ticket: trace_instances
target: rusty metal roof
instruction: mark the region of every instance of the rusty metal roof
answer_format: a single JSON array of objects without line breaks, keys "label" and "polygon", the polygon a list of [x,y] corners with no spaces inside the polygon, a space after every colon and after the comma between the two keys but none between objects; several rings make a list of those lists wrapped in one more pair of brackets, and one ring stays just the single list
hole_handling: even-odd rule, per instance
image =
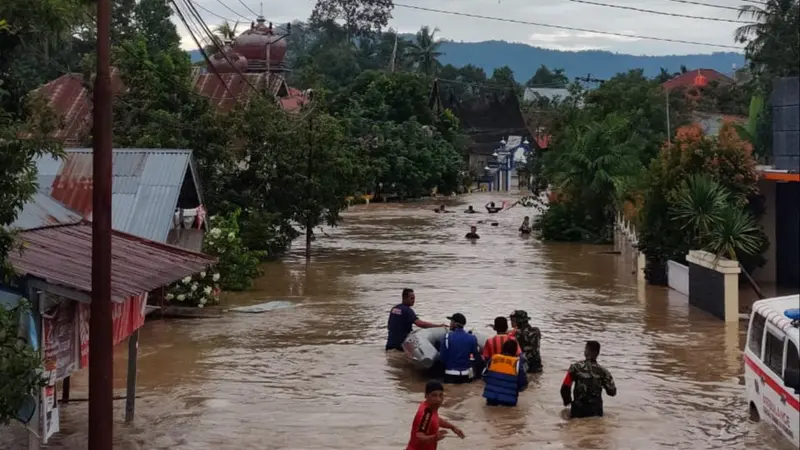
[{"label": "rusty metal roof", "polygon": [[51,197],[42,193],[36,193],[30,201],[24,205],[16,220],[11,224],[10,228],[25,230],[55,225],[79,223],[82,219],[81,215],[71,210],[61,203],[55,200]]},{"label": "rusty metal roof", "polygon": [[[199,200],[202,204],[199,181],[192,162],[190,150],[137,149],[114,149],[112,193],[112,227],[117,230],[159,242],[166,242],[180,194],[185,181],[192,181]],[[65,149],[66,156],[62,161],[46,155],[37,160],[39,192],[48,195],[76,212],[86,219],[92,219],[92,149]]]},{"label": "rusty metal roof", "polygon": [[[22,251],[9,253],[8,259],[19,276],[31,276],[52,284],[91,294],[92,246],[92,224],[85,221],[77,224],[46,227],[21,232],[17,238],[22,244]],[[112,300],[118,302],[135,295],[150,291],[201,271],[216,262],[215,258],[202,254],[140,238],[129,234],[113,231],[112,236]]]},{"label": "rusty metal roof", "polygon": [[[245,101],[253,95],[260,95],[252,89],[254,87],[264,93],[269,93],[276,97],[286,97],[289,93],[289,89],[283,76],[275,73],[224,73],[217,75],[195,66],[192,71],[192,83],[196,92],[210,100],[212,104],[218,111],[225,112],[231,111],[239,100]],[[221,83],[220,78],[224,81],[225,85]]]},{"label": "rusty metal roof", "polygon": [[[85,85],[81,74],[71,73],[50,81],[33,92],[43,94],[48,100],[49,104],[53,109],[63,120],[63,126],[53,134],[54,138],[62,141],[66,145],[80,145],[89,142],[92,122],[92,102],[90,92]],[[112,91],[115,95],[123,89],[121,77],[118,69],[112,67],[111,74]]]}]

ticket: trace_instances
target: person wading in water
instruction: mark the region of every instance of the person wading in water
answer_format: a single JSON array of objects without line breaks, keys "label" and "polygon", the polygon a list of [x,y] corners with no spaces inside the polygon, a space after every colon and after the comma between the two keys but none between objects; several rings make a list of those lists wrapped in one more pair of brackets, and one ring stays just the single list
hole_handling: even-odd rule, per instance
[{"label": "person wading in water", "polygon": [[530,234],[532,230],[530,223],[530,219],[529,216],[525,216],[525,217],[522,224],[519,229],[520,234]]},{"label": "person wading in water", "polygon": [[502,345],[502,353],[494,354],[488,362],[483,376],[485,383],[483,395],[489,406],[517,406],[519,393],[527,388],[528,382],[523,363],[519,355],[519,348],[517,342],[512,339],[508,339]]},{"label": "person wading in water", "polygon": [[470,232],[468,232],[465,236],[466,239],[480,239],[480,237],[477,233],[477,227],[475,226],[471,226],[470,228]]},{"label": "person wading in water", "polygon": [[426,384],[425,391],[425,399],[420,405],[413,421],[410,438],[406,450],[437,450],[438,442],[446,437],[448,428],[457,436],[464,440],[465,435],[459,428],[443,418],[439,417],[438,411],[442,404],[444,396],[444,387],[439,381],[430,381]]},{"label": "person wading in water", "polygon": [[[564,406],[571,405],[570,418],[580,418],[597,416],[602,417],[604,413],[603,408],[602,392],[603,388],[610,397],[616,396],[617,390],[613,378],[608,370],[598,364],[597,359],[600,352],[600,343],[596,341],[587,341],[585,348],[585,361],[574,363],[570,366],[562,384],[561,393]],[[572,397],[573,391],[574,384],[574,400]]]},{"label": "person wading in water", "polygon": [[439,325],[424,321],[418,318],[416,314],[412,308],[415,303],[415,292],[411,289],[407,288],[402,291],[402,303],[395,306],[390,312],[388,323],[388,336],[386,346],[386,350],[403,350],[402,345],[405,340],[411,332],[414,325],[423,328],[431,328],[442,327],[449,328],[449,324],[443,324]]},{"label": "person wading in water", "polygon": [[485,205],[485,207],[490,214],[498,213],[500,211],[505,208],[503,206],[497,207],[496,207],[494,202],[490,202]]},{"label": "person wading in water", "polygon": [[511,322],[514,329],[510,334],[519,344],[525,357],[528,373],[536,373],[542,371],[542,365],[540,351],[541,332],[538,328],[530,325],[530,319],[527,312],[522,310],[516,310],[510,316]]}]

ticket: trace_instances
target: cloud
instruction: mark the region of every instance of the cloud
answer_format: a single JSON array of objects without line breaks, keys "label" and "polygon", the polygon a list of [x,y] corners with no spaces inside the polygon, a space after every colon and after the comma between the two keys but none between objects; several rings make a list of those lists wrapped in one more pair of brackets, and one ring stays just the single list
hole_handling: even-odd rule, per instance
[{"label": "cloud", "polygon": [[[396,3],[464,13],[584,29],[736,46],[732,35],[738,24],[731,23],[679,18],[577,3],[565,0],[438,0],[396,0]],[[728,49],[609,35],[584,31],[574,31],[443,14],[396,7],[389,25],[402,32],[414,32],[424,25],[440,28],[440,37],[457,41],[505,40],[550,48],[571,50],[602,49],[623,53],[659,55],[668,54],[709,53]],[[729,19],[737,19],[736,11],[660,0],[592,0],[672,13]],[[276,23],[307,19],[316,0],[273,3],[263,8],[266,18]],[[248,23],[255,18],[240,2],[228,0],[192,0],[196,3],[219,16]],[[221,19],[198,8],[206,21],[212,25],[219,23]],[[260,0],[242,0],[252,11],[259,11]],[[194,48],[196,44],[190,39],[183,39],[184,48]],[[189,36],[180,26],[182,36]]]}]

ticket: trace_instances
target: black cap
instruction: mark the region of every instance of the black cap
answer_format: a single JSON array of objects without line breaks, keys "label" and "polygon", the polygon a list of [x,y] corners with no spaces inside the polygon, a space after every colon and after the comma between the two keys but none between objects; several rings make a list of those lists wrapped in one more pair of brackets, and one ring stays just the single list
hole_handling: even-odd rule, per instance
[{"label": "black cap", "polygon": [[427,395],[433,392],[440,391],[444,392],[444,388],[442,383],[438,381],[434,380],[433,380],[426,382],[425,390],[425,394]]},{"label": "black cap", "polygon": [[463,314],[459,313],[456,313],[451,316],[447,317],[447,319],[452,321],[462,326],[465,326],[467,322],[466,318]]}]

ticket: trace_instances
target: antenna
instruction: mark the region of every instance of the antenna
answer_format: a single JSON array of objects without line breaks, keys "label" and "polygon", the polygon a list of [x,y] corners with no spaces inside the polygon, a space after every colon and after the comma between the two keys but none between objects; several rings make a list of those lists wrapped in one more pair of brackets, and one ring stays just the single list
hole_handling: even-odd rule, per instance
[{"label": "antenna", "polygon": [[261,2],[260,5],[260,15],[263,16],[263,2]]}]

